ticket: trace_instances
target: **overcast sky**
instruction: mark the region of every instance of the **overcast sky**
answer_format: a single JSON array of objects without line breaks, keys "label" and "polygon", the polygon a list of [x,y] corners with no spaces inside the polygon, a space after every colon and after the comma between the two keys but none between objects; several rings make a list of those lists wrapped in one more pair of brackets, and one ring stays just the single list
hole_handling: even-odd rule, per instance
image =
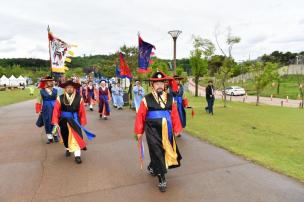
[{"label": "overcast sky", "polygon": [[79,45],[75,50],[76,55],[105,54],[116,52],[123,44],[137,46],[137,34],[139,30],[144,40],[156,46],[156,56],[163,58],[172,58],[173,41],[167,31],[178,28],[183,31],[177,42],[177,58],[188,57],[192,47],[192,36],[197,35],[214,41],[214,29],[219,26],[221,44],[225,48],[224,40],[227,34],[226,30],[230,25],[233,35],[241,36],[241,43],[235,46],[233,53],[234,57],[238,60],[248,59],[249,55],[253,59],[265,53],[270,53],[275,50],[296,52],[304,50],[304,0],[298,0],[215,0],[83,0],[25,0],[1,0],[0,13],[0,58],[27,57],[48,59],[47,25],[49,24],[53,33],[66,42]]}]

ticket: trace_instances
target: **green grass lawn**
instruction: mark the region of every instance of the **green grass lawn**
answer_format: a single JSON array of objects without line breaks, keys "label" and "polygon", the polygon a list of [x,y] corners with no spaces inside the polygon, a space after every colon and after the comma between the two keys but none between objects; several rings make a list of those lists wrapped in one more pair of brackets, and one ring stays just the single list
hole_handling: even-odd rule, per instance
[{"label": "green grass lawn", "polygon": [[30,96],[29,93],[30,93],[29,89],[26,88],[25,90],[15,89],[17,90],[12,90],[0,91],[0,106],[2,106],[7,105],[24,101],[37,98],[37,95],[38,91],[39,90],[35,89],[34,96]]},{"label": "green grass lawn", "polygon": [[[297,96],[299,95],[299,90],[296,76],[289,75],[282,78],[282,81],[280,85],[280,91],[278,95],[277,92],[277,83],[275,82],[276,83],[274,87],[273,87],[271,82],[265,89],[264,89],[261,95],[262,96],[267,97],[271,97],[269,96],[273,95],[273,97],[282,98],[286,98],[288,95],[289,99],[301,99]],[[254,89],[253,81],[246,81],[248,82],[240,83],[228,83],[227,86],[240,86],[244,88],[248,94],[249,95],[256,95],[256,91]],[[203,79],[205,80],[200,81],[200,85],[206,86],[207,84],[207,79]],[[221,86],[219,86],[219,83],[216,83],[216,88],[221,89]]]},{"label": "green grass lawn", "polygon": [[223,148],[247,159],[284,174],[298,179],[304,182],[304,111],[299,109],[275,107],[275,106],[257,106],[245,103],[235,102],[229,102],[228,107],[223,109],[221,101],[216,101],[215,106],[215,116],[210,116],[204,111],[205,101],[204,97],[195,98],[188,95],[190,103],[195,108],[196,116],[192,118],[189,110],[187,110],[188,119],[186,131],[193,135],[213,144]]}]

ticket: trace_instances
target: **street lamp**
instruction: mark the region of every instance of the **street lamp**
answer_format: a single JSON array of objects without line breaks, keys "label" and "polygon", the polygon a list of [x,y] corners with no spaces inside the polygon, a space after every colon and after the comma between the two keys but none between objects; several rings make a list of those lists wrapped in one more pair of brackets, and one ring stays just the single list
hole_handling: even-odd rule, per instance
[{"label": "street lamp", "polygon": [[170,34],[172,36],[174,44],[174,51],[173,49],[174,53],[172,54],[174,54],[173,61],[174,74],[176,74],[176,41],[178,37],[182,32],[183,31],[177,30],[171,30],[173,31],[169,31],[168,34]]}]

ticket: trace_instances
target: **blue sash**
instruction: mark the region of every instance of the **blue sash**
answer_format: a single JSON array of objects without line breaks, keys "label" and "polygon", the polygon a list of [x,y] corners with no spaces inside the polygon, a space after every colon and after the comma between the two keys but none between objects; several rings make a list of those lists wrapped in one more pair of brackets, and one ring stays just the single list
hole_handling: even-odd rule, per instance
[{"label": "blue sash", "polygon": [[148,119],[160,119],[165,118],[167,122],[168,132],[168,136],[171,144],[173,144],[173,137],[172,124],[171,115],[171,111],[167,110],[159,110],[155,111],[149,111],[146,117]]},{"label": "blue sash", "polygon": [[84,131],[85,131],[86,134],[88,139],[90,140],[94,140],[92,139],[96,136],[94,134],[89,131],[79,123],[78,118],[78,113],[76,112],[70,112],[62,111],[61,113],[61,117],[64,118],[72,118],[75,122],[77,125],[78,126]]}]

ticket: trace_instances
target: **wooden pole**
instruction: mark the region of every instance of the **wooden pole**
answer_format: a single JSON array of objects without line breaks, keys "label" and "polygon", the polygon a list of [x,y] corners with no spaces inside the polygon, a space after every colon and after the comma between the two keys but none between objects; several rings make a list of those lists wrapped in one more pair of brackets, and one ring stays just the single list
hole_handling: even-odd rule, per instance
[{"label": "wooden pole", "polygon": [[52,72],[52,68],[51,53],[50,40],[49,39],[50,29],[49,24],[47,28],[48,34],[48,41],[49,53],[50,67],[50,72],[51,78],[53,76]]}]

